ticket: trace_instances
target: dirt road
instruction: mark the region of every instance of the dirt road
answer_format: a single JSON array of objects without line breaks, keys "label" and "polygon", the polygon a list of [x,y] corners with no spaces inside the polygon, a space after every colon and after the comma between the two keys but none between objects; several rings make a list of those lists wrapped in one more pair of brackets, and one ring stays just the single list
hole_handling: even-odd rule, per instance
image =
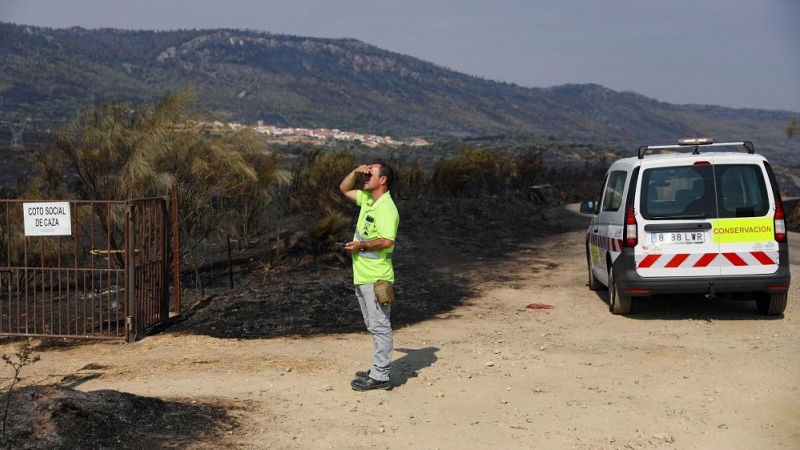
[{"label": "dirt road", "polygon": [[[573,231],[525,245],[503,263],[468,273],[479,295],[446,315],[395,331],[394,390],[357,393],[348,386],[354,371],[366,368],[372,345],[366,332],[334,336],[241,340],[225,340],[193,335],[157,334],[135,344],[99,343],[48,351],[24,373],[28,382],[48,383],[71,379],[68,385],[84,391],[111,389],[167,399],[226,405],[239,422],[218,442],[196,442],[196,448],[288,449],[397,448],[434,449],[496,448],[511,449],[800,449],[800,296],[795,282],[784,318],[770,319],[758,314],[754,303],[696,298],[662,298],[635,302],[633,316],[622,317],[609,314],[603,293],[588,291],[581,232]],[[525,308],[532,303],[551,305],[552,309]]]}]

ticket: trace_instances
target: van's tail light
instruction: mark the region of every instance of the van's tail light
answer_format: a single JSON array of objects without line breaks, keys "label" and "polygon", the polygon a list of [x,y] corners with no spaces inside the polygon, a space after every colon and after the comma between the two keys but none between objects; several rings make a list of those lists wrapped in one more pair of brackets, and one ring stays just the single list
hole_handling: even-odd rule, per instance
[{"label": "van's tail light", "polygon": [[787,238],[785,220],[784,210],[782,206],[782,202],[779,200],[777,200],[775,206],[774,224],[774,228],[775,240],[778,242],[786,242]]},{"label": "van's tail light", "polygon": [[626,209],[625,220],[625,238],[623,242],[624,247],[635,247],[638,243],[638,238],[637,223],[635,218],[633,205],[629,204]]}]

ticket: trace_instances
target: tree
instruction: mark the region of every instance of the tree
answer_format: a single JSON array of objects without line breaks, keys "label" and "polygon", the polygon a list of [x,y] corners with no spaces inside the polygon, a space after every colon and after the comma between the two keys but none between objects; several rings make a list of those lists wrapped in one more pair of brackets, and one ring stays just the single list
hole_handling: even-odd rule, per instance
[{"label": "tree", "polygon": [[788,124],[786,130],[787,136],[790,140],[791,139],[798,133],[800,126],[798,122],[797,118],[793,118],[789,125]]},{"label": "tree", "polygon": [[[134,106],[112,102],[83,108],[71,122],[56,133],[54,149],[38,163],[39,174],[34,181],[30,194],[33,198],[73,198],[103,200],[120,200],[168,195],[174,183],[178,185],[178,208],[181,239],[181,256],[189,255],[189,261],[197,273],[198,263],[191,255],[192,249],[210,235],[241,232],[246,236],[257,221],[258,210],[271,200],[270,190],[289,181],[289,174],[279,169],[272,159],[264,157],[268,152],[264,142],[248,131],[213,132],[207,121],[198,120],[189,110],[196,99],[191,89],[165,96],[157,105]],[[122,224],[117,223],[111,232],[120,237]]]},{"label": "tree", "polygon": [[337,240],[347,239],[350,222],[347,216],[352,210],[352,206],[339,191],[338,187],[343,177],[357,165],[354,155],[348,151],[337,151],[325,152],[318,150],[303,152],[293,166],[293,175],[289,198],[290,206],[294,212],[310,213],[313,221],[308,230],[308,236],[311,242],[315,257],[324,249],[328,248]]},{"label": "tree", "polygon": [[277,153],[254,150],[244,153],[245,161],[252,166],[255,171],[257,182],[247,184],[236,194],[231,196],[231,211],[233,220],[238,224],[240,236],[245,247],[250,247],[250,236],[253,230],[258,228],[265,207],[272,202],[276,190],[284,186],[288,186],[291,181],[291,173],[280,168]]}]

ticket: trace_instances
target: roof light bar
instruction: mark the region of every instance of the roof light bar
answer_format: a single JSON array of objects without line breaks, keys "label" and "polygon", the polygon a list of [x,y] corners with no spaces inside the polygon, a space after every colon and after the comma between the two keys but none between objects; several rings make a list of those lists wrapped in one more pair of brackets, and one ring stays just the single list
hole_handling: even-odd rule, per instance
[{"label": "roof light bar", "polygon": [[[735,146],[739,145],[744,146],[748,154],[754,154],[754,146],[751,141],[725,142],[717,143],[713,143],[713,139],[709,138],[692,138],[690,139],[681,139],[677,145],[640,146],[638,149],[638,158],[642,160],[647,150],[672,149],[683,148],[687,146],[695,146],[695,153],[700,154],[697,151],[697,147],[701,146],[706,147],[731,146]],[[703,143],[703,141],[707,141],[707,143]]]},{"label": "roof light bar", "polygon": [[704,145],[713,144],[713,138],[688,138],[684,139],[678,139],[678,146],[693,145]]}]

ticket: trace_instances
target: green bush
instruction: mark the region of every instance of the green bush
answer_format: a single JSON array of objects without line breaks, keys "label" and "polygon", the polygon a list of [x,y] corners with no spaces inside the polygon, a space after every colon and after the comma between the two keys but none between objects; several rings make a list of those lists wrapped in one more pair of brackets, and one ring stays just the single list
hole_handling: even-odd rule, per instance
[{"label": "green bush", "polygon": [[517,165],[506,153],[465,147],[459,151],[457,156],[440,160],[435,169],[432,182],[434,194],[444,196],[466,198],[479,198],[483,196],[494,196],[507,194],[512,183],[517,178]]}]

